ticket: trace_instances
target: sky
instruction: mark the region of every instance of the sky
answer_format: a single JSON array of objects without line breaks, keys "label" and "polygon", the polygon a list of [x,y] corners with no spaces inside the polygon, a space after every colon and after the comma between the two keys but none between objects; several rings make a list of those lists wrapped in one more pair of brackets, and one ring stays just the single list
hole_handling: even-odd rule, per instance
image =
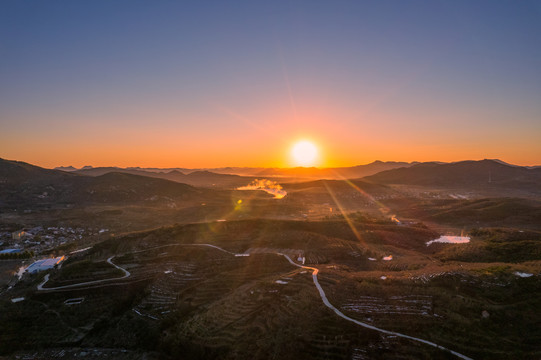
[{"label": "sky", "polygon": [[452,161],[493,158],[520,165],[541,165],[541,1],[299,1],[157,1],[117,0],[70,1],[5,0],[0,3],[0,157],[47,167],[74,165],[164,167],[291,166],[290,148],[300,139],[311,140],[319,149],[318,167],[351,166],[376,161]]}]

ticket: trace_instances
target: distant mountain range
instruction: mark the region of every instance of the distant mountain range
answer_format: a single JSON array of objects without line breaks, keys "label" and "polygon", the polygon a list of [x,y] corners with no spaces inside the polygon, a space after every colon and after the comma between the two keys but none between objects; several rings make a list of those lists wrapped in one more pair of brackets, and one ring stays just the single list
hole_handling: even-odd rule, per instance
[{"label": "distant mountain range", "polygon": [[[349,167],[323,168],[304,168],[300,167],[294,168],[252,168],[244,169],[245,172],[250,171],[255,176],[262,176],[275,177],[279,176],[308,178],[329,179],[345,179],[360,178],[366,176],[372,175],[385,170],[408,167],[418,163],[416,162],[411,163],[403,162],[389,162],[375,161],[368,164]],[[242,171],[242,168],[224,168],[217,171],[229,171],[233,173],[236,171]]]},{"label": "distant mountain range", "polygon": [[[54,168],[59,170],[94,176],[102,175],[108,172],[121,172],[147,176],[159,177],[182,182],[191,183],[195,185],[202,186],[200,180],[206,180],[211,176],[216,180],[222,181],[229,178],[233,183],[239,176],[252,177],[274,177],[332,179],[359,178],[375,174],[381,171],[411,166],[419,163],[417,162],[408,163],[406,162],[389,162],[375,161],[368,164],[349,167],[323,168],[307,167],[285,168],[241,167],[229,167],[206,169],[164,168],[150,168],[130,167],[126,168],[112,167],[98,167],[86,166],[80,169],[75,168],[72,166]],[[217,177],[216,174],[225,175],[236,175],[236,178]]]},{"label": "distant mountain range", "polygon": [[473,161],[469,160],[450,163],[438,162],[389,162],[375,161],[368,164],[349,167],[325,168],[303,167],[287,168],[228,167],[208,169],[166,168],[168,169],[132,167],[128,168],[108,167],[96,167],[86,166],[80,169],[69,166],[55,169],[83,175],[98,176],[111,172],[119,172],[165,179],[197,186],[227,188],[233,188],[245,185],[256,178],[281,178],[276,180],[282,183],[305,181],[312,179],[362,179],[372,182],[389,184],[430,185],[447,186],[455,184],[460,185],[480,184],[484,182],[499,185],[519,186],[520,184],[527,185],[532,182],[537,182],[536,175],[541,170],[541,166],[520,166],[507,163],[497,159],[487,159],[479,161]]},{"label": "distant mountain range", "polygon": [[[161,172],[156,169],[148,170],[136,168],[87,168],[69,171],[46,169],[22,162],[0,159],[0,206],[16,206],[28,201],[34,204],[132,202],[163,198],[174,199],[195,199],[213,190],[204,188],[223,189],[232,189],[249,184],[256,176],[244,176],[200,170],[192,171],[186,174],[176,169]],[[321,169],[308,168],[280,169],[260,169],[257,177],[278,180],[286,189],[299,190],[306,188],[330,187],[334,189],[341,189],[341,182],[337,179],[350,178],[350,183],[364,189],[379,192],[386,192],[388,188],[379,186],[396,184],[446,188],[481,189],[512,189],[541,195],[541,168],[511,165],[498,160],[482,160],[480,161],[464,161],[453,163],[440,163],[434,162],[420,163],[379,162],[347,168]],[[312,180],[317,175],[331,180],[325,182]],[[223,168],[219,171],[233,171],[237,168]],[[372,173],[368,176],[354,177],[357,175]],[[256,168],[251,168],[247,173],[253,173]]]}]

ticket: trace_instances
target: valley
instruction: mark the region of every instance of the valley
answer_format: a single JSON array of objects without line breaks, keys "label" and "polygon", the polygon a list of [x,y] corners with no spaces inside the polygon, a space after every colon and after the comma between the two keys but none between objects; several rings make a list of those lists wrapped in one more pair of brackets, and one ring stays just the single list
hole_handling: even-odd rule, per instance
[{"label": "valley", "polygon": [[[64,176],[56,173],[54,179],[40,182],[34,174],[29,177],[31,191],[19,190],[26,182],[18,180],[1,190],[23,206],[5,200],[0,218],[3,247],[35,252],[30,259],[2,259],[0,355],[15,358],[44,359],[66,357],[145,359],[208,358],[225,359],[381,359],[456,358],[471,359],[537,358],[541,355],[538,311],[541,286],[541,207],[538,195],[521,197],[510,187],[500,189],[501,196],[488,196],[471,185],[449,188],[436,184],[419,186],[370,182],[366,179],[298,181],[279,183],[288,194],[280,200],[262,191],[245,191],[227,186],[177,188],[174,182],[156,185],[154,178],[130,174],[109,177],[107,185],[92,185],[92,178],[82,180],[86,187],[66,185],[73,195],[59,194],[55,201],[33,203],[34,195]],[[51,256],[67,256],[58,267],[32,274],[15,275],[20,266]],[[431,242],[444,236],[468,236],[469,242]],[[27,239],[17,240],[7,237],[24,228],[28,233]],[[117,190],[126,195],[108,196]]]}]

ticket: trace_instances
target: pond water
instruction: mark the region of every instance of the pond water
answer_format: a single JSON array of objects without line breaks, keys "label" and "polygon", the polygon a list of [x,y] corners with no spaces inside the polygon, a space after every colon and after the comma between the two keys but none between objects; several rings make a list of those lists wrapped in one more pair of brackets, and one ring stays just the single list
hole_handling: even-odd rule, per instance
[{"label": "pond water", "polygon": [[26,266],[23,266],[19,267],[19,268],[17,272],[18,279],[20,280],[22,276],[26,269]]},{"label": "pond water", "polygon": [[450,243],[454,244],[463,243],[469,243],[470,241],[470,237],[464,236],[451,236],[445,235],[447,236],[441,236],[437,239],[432,240],[427,242],[426,245],[428,246],[433,243]]},{"label": "pond water", "polygon": [[515,275],[520,277],[525,278],[533,276],[534,275],[530,273],[520,272],[517,271],[513,273],[515,274]]}]

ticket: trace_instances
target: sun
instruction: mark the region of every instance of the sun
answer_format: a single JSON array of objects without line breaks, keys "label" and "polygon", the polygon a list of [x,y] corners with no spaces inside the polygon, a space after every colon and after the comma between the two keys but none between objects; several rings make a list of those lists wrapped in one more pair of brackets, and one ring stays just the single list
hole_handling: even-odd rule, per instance
[{"label": "sun", "polygon": [[311,166],[315,165],[318,157],[318,150],[316,146],[311,142],[306,140],[302,140],[295,143],[291,150],[291,154],[293,161],[295,165],[304,167]]}]

